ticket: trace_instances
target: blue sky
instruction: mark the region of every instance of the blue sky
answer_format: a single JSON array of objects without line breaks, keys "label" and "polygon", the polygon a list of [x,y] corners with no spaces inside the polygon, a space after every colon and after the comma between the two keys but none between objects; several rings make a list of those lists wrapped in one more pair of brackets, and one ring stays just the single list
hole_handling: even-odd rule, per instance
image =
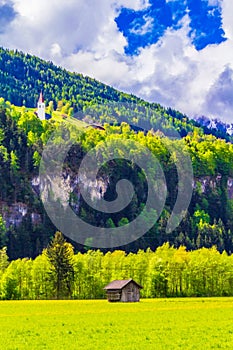
[{"label": "blue sky", "polygon": [[205,115],[233,122],[233,0],[97,0],[39,0],[0,0],[0,45],[25,51],[53,61],[68,69],[88,75],[129,93],[133,93],[145,99],[175,108],[191,116]]},{"label": "blue sky", "polygon": [[189,13],[190,19],[190,29],[188,34],[197,50],[201,50],[210,44],[218,44],[225,40],[224,33],[222,26],[221,9],[216,2],[216,4],[209,4],[208,1],[195,0],[179,1],[174,1],[158,0],[156,1],[150,0],[147,8],[137,11],[126,8],[122,8],[120,13],[116,20],[119,29],[127,39],[128,43],[127,47],[125,49],[126,54],[130,55],[139,53],[140,49],[156,43],[161,38],[162,38],[167,28],[171,28],[175,30],[180,29],[180,23],[185,13]]}]

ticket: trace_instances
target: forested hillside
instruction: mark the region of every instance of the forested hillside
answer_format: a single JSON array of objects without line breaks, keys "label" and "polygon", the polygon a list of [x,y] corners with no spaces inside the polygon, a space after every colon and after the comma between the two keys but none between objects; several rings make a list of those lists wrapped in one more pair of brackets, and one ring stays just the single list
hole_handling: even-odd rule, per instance
[{"label": "forested hillside", "polygon": [[158,104],[150,104],[132,95],[125,94],[95,80],[76,73],[71,73],[61,68],[56,66],[51,62],[47,62],[42,60],[37,57],[17,51],[11,51],[0,48],[0,96],[6,100],[17,106],[35,107],[38,99],[38,94],[42,90],[44,95],[46,104],[52,103],[52,108],[57,109],[71,115],[75,115],[77,118],[82,119],[88,116],[90,120],[95,120],[99,122],[117,123],[126,122],[135,126],[139,126],[146,130],[162,128],[167,133],[172,128],[178,131],[182,137],[198,128],[204,133],[210,134],[230,140],[232,138],[221,130],[211,130],[188,118],[181,113],[170,108],[164,108]]},{"label": "forested hillside", "polygon": [[[125,122],[118,126],[112,126],[105,124],[104,130],[87,128],[77,144],[70,151],[67,164],[70,178],[76,176],[79,164],[85,153],[100,142],[106,140],[114,144],[116,139],[133,140],[143,145],[147,145],[148,149],[155,154],[164,170],[168,189],[167,201],[161,217],[151,230],[138,240],[124,247],[128,251],[150,248],[154,249],[165,242],[169,242],[175,246],[184,245],[189,249],[193,249],[215,245],[221,252],[225,249],[229,252],[233,251],[233,218],[232,214],[233,154],[233,146],[224,140],[218,139],[211,135],[190,134],[180,140],[170,140],[151,131],[147,133],[133,131]],[[6,224],[7,228],[1,227],[1,247],[7,244],[9,257],[13,258],[29,256],[34,257],[39,254],[49,241],[56,229],[51,223],[47,216],[40,199],[37,182],[40,156],[50,134],[62,123],[66,123],[66,128],[72,127],[73,117],[67,117],[63,122],[56,120],[56,115],[49,121],[40,121],[33,112],[15,107],[2,99],[0,109],[1,116],[0,120],[1,142],[0,150],[1,174],[1,187],[0,196],[1,212]],[[132,221],[139,213],[146,197],[145,180],[144,176],[138,176],[138,169],[131,164],[124,164],[116,160],[114,164],[104,169],[112,182],[106,182],[104,176],[100,175],[103,191],[101,195],[112,201],[115,197],[115,183],[122,178],[128,178],[137,188],[137,195],[129,206],[119,213],[102,215],[89,207],[84,202],[70,180],[70,198],[77,215],[96,226],[117,227]],[[170,234],[166,232],[167,221],[172,211],[177,192],[177,178],[174,161],[172,156],[165,143],[187,150],[191,156],[194,172],[195,183],[192,200],[187,215],[177,229]],[[91,234],[85,248],[76,244],[76,248],[87,250],[91,240]],[[94,200],[98,200],[98,188]]]},{"label": "forested hillside", "polygon": [[[202,128],[179,112],[164,108],[157,104],[149,104],[133,96],[127,95],[89,78],[69,72],[34,57],[0,49],[0,97],[0,141],[0,177],[1,181],[0,198],[0,249],[6,245],[10,259],[29,257],[36,257],[47,245],[56,230],[47,215],[41,202],[38,181],[38,172],[42,151],[51,133],[63,124],[72,133],[72,126],[80,127],[83,131],[76,145],[70,150],[64,175],[70,181],[67,185],[69,189],[70,203],[78,216],[98,227],[118,227],[129,223],[140,213],[145,202],[147,193],[145,179],[135,165],[117,160],[105,168],[108,180],[100,172],[101,193],[96,187],[94,202],[101,196],[110,201],[115,199],[115,184],[124,177],[134,184],[137,192],[131,204],[119,213],[102,215],[85,204],[75,185],[78,167],[83,156],[100,142],[106,140],[111,144],[120,139],[134,141],[145,146],[157,157],[165,174],[168,192],[164,209],[158,221],[143,237],[123,247],[128,252],[135,252],[139,249],[156,248],[166,242],[178,247],[183,244],[190,250],[204,247],[211,248],[214,244],[221,253],[224,249],[231,254],[233,247],[233,147],[229,141],[230,137],[225,134],[218,138]],[[180,226],[168,234],[166,230],[168,220],[172,212],[177,194],[178,181],[174,155],[170,150],[174,147],[189,153],[194,170],[193,196],[187,213]],[[47,112],[53,117],[49,120],[40,121],[30,107],[34,107],[41,89],[43,90],[48,108]],[[96,121],[104,126],[100,129],[88,128],[76,119],[90,122]],[[89,249],[92,240],[91,233],[84,246],[73,242],[74,247],[83,252]],[[173,139],[174,132],[180,134],[180,138]],[[135,149],[135,159],[139,156]],[[145,216],[145,222],[150,219]]]}]

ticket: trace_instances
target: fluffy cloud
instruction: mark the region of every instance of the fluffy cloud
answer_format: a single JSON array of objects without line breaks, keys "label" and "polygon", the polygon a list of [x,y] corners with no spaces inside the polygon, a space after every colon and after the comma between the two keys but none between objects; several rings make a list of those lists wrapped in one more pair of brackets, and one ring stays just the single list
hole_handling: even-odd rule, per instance
[{"label": "fluffy cloud", "polygon": [[210,89],[207,95],[205,103],[206,110],[213,114],[223,115],[224,119],[232,122],[233,101],[233,69],[227,66],[223,72],[219,76],[217,80]]},{"label": "fluffy cloud", "polygon": [[54,52],[54,44],[59,45],[64,56],[84,48],[87,50],[91,49],[95,43],[101,29],[101,24],[106,22],[106,18],[108,19],[112,10],[108,0],[101,0],[97,8],[95,0],[84,1],[70,0],[49,0],[34,1],[28,0],[14,0],[14,8],[18,15],[15,21],[12,23],[10,28],[1,39],[3,42],[8,40],[12,47],[20,46],[24,49],[32,51],[44,57],[48,56]]},{"label": "fluffy cloud", "polygon": [[[233,97],[231,93],[233,85],[232,79],[233,59],[233,30],[232,17],[233,5],[232,0],[208,0],[211,6],[222,5],[222,19],[223,27],[227,40],[219,44],[208,45],[203,49],[198,51],[193,44],[190,35],[190,18],[188,13],[184,14],[182,20],[177,28],[168,28],[158,42],[139,50],[139,55],[130,56],[125,54],[127,40],[119,30],[115,20],[122,7],[130,8],[136,11],[144,9],[150,5],[148,0],[85,0],[39,0],[12,0],[12,10],[15,14],[8,23],[7,30],[0,34],[0,45],[7,47],[20,49],[41,56],[67,68],[93,77],[127,92],[134,93],[150,101],[159,102],[164,105],[176,108],[191,116],[204,114],[215,117],[221,117],[229,120],[233,118],[232,104]],[[150,27],[152,18],[145,23]],[[5,1],[0,0],[0,6],[5,5]]]},{"label": "fluffy cloud", "polygon": [[3,0],[0,0],[0,33],[4,32],[8,27],[10,23],[10,22],[14,20],[17,14],[16,13],[11,2],[7,2]]}]

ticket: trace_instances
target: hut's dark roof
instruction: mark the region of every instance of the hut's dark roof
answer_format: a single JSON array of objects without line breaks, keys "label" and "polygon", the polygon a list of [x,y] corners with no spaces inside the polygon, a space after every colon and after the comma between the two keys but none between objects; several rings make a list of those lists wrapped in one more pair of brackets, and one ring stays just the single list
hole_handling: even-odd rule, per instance
[{"label": "hut's dark roof", "polygon": [[124,288],[126,286],[131,282],[132,282],[138,286],[140,288],[144,288],[141,286],[136,282],[132,279],[127,279],[129,280],[115,280],[111,282],[106,286],[103,288],[106,290],[120,290]]}]

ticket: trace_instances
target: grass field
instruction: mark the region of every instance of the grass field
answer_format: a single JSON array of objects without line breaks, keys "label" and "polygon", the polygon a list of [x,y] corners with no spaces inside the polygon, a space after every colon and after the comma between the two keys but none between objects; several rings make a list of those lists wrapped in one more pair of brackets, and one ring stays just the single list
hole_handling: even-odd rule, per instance
[{"label": "grass field", "polygon": [[[66,122],[75,126],[79,128],[84,128],[88,126],[88,124],[84,122],[79,120],[72,117],[68,117],[67,115],[60,112],[54,111],[53,114],[53,119],[60,122]],[[68,119],[64,119],[64,117],[66,118]]]},{"label": "grass field", "polygon": [[233,298],[214,298],[210,299],[163,299],[143,300],[139,303],[116,303],[112,304],[105,301],[8,301],[0,302],[0,350],[12,350],[73,349],[126,349],[133,350],[162,349],[166,350],[187,349],[233,349]]}]

